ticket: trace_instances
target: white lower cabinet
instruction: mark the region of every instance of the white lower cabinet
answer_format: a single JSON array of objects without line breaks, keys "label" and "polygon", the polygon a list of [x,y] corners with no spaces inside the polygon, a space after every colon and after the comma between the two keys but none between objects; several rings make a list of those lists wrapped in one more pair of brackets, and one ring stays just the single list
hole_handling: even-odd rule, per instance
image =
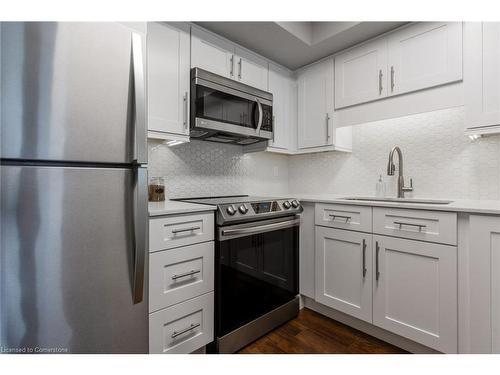
[{"label": "white lower cabinet", "polygon": [[187,354],[202,348],[213,340],[214,320],[214,212],[206,212],[160,216],[150,218],[149,243],[149,353],[154,354],[168,353]]},{"label": "white lower cabinet", "polygon": [[371,234],[336,229],[316,226],[316,301],[355,317],[372,323],[372,247]]},{"label": "white lower cabinet", "polygon": [[457,323],[458,319],[457,292],[457,247],[390,237],[373,235],[374,246],[373,323],[380,327],[429,347],[445,353],[456,353],[458,348],[458,333]]},{"label": "white lower cabinet", "polygon": [[150,314],[149,325],[149,347],[150,353],[157,354],[163,353],[178,354],[190,353],[200,348],[209,343],[213,340],[214,329],[213,325],[214,317],[214,292],[208,293],[154,313]]},{"label": "white lower cabinet", "polygon": [[472,353],[493,353],[500,354],[500,216],[470,215],[469,224],[469,238],[468,277],[469,281],[468,294],[470,315],[469,319],[470,341],[468,350]]}]

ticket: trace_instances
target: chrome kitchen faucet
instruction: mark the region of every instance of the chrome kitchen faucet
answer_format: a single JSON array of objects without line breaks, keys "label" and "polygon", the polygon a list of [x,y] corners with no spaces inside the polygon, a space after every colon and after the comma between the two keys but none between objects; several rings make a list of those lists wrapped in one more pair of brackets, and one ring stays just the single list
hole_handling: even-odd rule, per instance
[{"label": "chrome kitchen faucet", "polygon": [[399,165],[398,171],[397,190],[398,190],[397,197],[400,198],[404,198],[404,193],[413,191],[413,186],[412,179],[410,179],[410,186],[408,187],[404,186],[403,165],[403,158],[401,150],[397,145],[391,151],[389,155],[389,159],[387,169],[387,175],[393,176],[395,171],[394,158],[394,152],[396,151],[398,155]]}]

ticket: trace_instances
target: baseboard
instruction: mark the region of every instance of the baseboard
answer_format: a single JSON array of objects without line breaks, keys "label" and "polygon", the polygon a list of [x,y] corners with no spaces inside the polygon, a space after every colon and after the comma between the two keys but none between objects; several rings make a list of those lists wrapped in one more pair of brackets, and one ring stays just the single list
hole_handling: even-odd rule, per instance
[{"label": "baseboard", "polygon": [[310,298],[302,295],[300,303],[301,308],[305,307],[358,330],[412,353],[419,354],[443,354],[435,350],[395,334],[373,325],[367,322],[363,321],[319,303]]}]

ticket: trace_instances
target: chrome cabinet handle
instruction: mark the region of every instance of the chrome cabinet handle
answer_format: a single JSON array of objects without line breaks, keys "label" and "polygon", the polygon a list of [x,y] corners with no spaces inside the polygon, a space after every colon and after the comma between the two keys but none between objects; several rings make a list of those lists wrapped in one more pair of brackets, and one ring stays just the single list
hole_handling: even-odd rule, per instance
[{"label": "chrome cabinet handle", "polygon": [[199,226],[192,226],[194,227],[190,227],[181,229],[173,229],[172,232],[173,234],[185,232],[198,230],[202,228]]},{"label": "chrome cabinet handle", "polygon": [[135,138],[133,153],[133,159],[136,163],[141,164],[147,163],[146,138],[146,127],[145,92],[143,55],[142,46],[142,38],[140,34],[132,33],[132,62],[134,86],[135,124],[135,130],[134,134]]},{"label": "chrome cabinet handle", "polygon": [[379,253],[380,249],[378,241],[376,241],[376,280],[378,281],[380,276],[379,267]]},{"label": "chrome cabinet handle", "polygon": [[239,67],[239,70],[238,77],[241,81],[242,75],[242,58],[240,58],[238,63]]},{"label": "chrome cabinet handle", "polygon": [[234,75],[234,55],[231,55],[230,62],[230,76],[233,77]]},{"label": "chrome cabinet handle", "polygon": [[383,89],[382,82],[383,74],[381,68],[379,71],[379,95],[381,95]]},{"label": "chrome cabinet handle", "polygon": [[427,227],[426,225],[422,224],[407,223],[398,221],[394,221],[395,226],[396,225],[399,225],[399,230],[403,229],[402,228],[402,226],[407,226],[418,227],[419,231],[419,233],[422,229]]},{"label": "chrome cabinet handle", "polygon": [[327,143],[330,138],[329,126],[329,122],[330,118],[328,113],[326,113],[326,127]]},{"label": "chrome cabinet handle", "polygon": [[345,219],[345,222],[348,223],[351,218],[350,216],[337,215],[331,214],[328,216],[332,217],[332,221],[336,221],[334,220],[338,217],[339,218]]},{"label": "chrome cabinet handle", "polygon": [[195,323],[197,324],[192,324],[188,327],[179,331],[174,331],[171,336],[171,338],[175,338],[181,335],[191,331],[196,328],[199,327],[200,327],[200,323]]},{"label": "chrome cabinet handle", "polygon": [[187,122],[188,114],[188,92],[186,91],[183,97],[183,121],[184,129],[188,129],[187,128],[188,120]]},{"label": "chrome cabinet handle", "polygon": [[147,175],[147,169],[144,167],[140,167],[136,169],[136,178],[134,196],[133,218],[134,226],[134,257],[133,280],[133,303],[136,304],[142,302],[143,298],[145,271],[145,260],[147,248],[147,230],[148,208]]},{"label": "chrome cabinet handle", "polygon": [[260,133],[261,125],[262,127],[263,116],[263,112],[262,105],[260,102],[259,98],[255,98],[256,101],[258,106],[259,114],[259,118],[257,127],[256,132],[258,134]]},{"label": "chrome cabinet handle", "polygon": [[395,70],[394,72],[394,68],[395,67],[391,66],[391,92],[395,91],[394,90],[395,85],[394,78]]},{"label": "chrome cabinet handle", "polygon": [[171,276],[172,280],[176,280],[182,278],[191,276],[201,272],[201,270],[192,270],[190,271],[182,274],[176,275]]},{"label": "chrome cabinet handle", "polygon": [[362,247],[363,251],[362,266],[362,270],[363,278],[365,278],[367,272],[366,263],[366,250],[367,244],[366,246],[366,241],[367,240],[363,239]]}]

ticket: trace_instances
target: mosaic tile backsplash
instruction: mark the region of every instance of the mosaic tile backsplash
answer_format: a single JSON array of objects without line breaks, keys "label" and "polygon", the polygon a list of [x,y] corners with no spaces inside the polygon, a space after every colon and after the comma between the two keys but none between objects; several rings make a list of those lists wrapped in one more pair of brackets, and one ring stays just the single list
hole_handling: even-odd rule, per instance
[{"label": "mosaic tile backsplash", "polygon": [[207,196],[247,194],[252,195],[283,195],[288,193],[288,156],[268,153],[243,153],[241,146],[219,144],[210,142],[194,141],[173,147],[169,147],[151,140],[148,145],[149,157],[149,176],[166,176],[166,182],[167,198],[173,198]]},{"label": "mosaic tile backsplash", "polygon": [[267,153],[243,153],[241,147],[197,141],[171,148],[153,141],[149,142],[149,176],[166,176],[168,198],[237,194],[266,195],[320,194],[373,195],[378,177],[381,173],[387,186],[388,195],[395,195],[396,177],[385,176],[389,151],[395,145],[399,145],[403,152],[404,160],[404,174],[407,181],[413,177],[414,197],[448,198],[455,199],[500,199],[500,136],[493,136],[471,141],[463,134],[464,124],[464,112],[463,107],[358,125],[353,128],[353,153],[330,152],[290,156]]},{"label": "mosaic tile backsplash", "polygon": [[464,199],[500,199],[500,136],[491,136],[472,141],[464,135],[464,112],[462,107],[353,126],[353,150],[352,154],[335,152],[292,156],[289,163],[289,185],[291,192],[314,194],[330,193],[352,195],[374,195],[376,182],[381,173],[386,184],[388,196],[396,196],[397,170],[394,177],[387,176],[386,171],[389,152],[393,146],[398,145],[403,150],[404,174],[407,185],[411,176],[414,187],[413,197],[422,197]]}]

